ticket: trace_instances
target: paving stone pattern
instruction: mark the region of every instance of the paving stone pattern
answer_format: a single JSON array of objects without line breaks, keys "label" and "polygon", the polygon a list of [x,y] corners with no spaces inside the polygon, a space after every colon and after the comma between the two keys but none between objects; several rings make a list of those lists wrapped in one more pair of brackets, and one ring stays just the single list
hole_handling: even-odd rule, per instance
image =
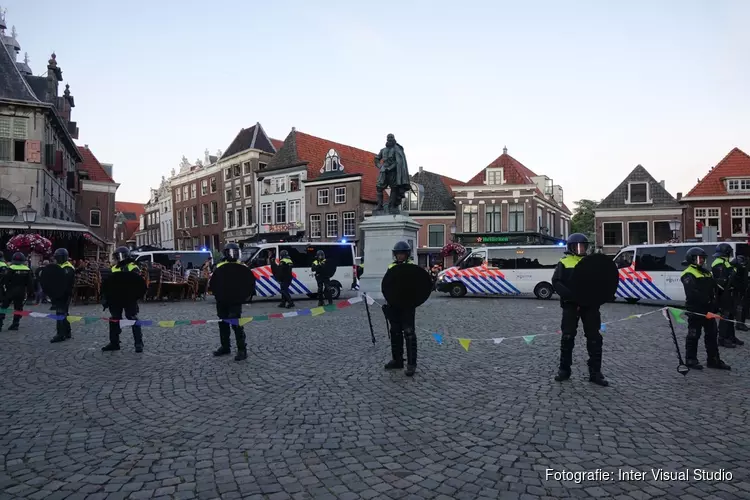
[{"label": "paving stone pattern", "polygon": [[[106,323],[74,324],[74,340],[51,346],[54,321],[24,317],[20,332],[0,332],[0,498],[65,499],[348,499],[603,498],[630,499],[665,498],[750,499],[748,419],[750,384],[750,347],[722,351],[733,372],[692,372],[684,379],[676,370],[677,361],[666,321],[658,314],[609,326],[605,335],[604,371],[613,385],[602,389],[586,381],[585,340],[579,336],[572,381],[555,383],[559,336],[537,337],[531,346],[520,339],[472,344],[468,353],[452,337],[488,338],[556,331],[561,310],[555,301],[433,298],[418,311],[418,326],[441,331],[447,337],[442,347],[421,332],[418,374],[413,379],[381,370],[390,352],[381,312],[373,311],[378,343],[371,345],[363,304],[317,317],[299,317],[247,325],[250,358],[242,363],[209,355],[218,343],[217,325],[145,328],[145,353],[136,355],[129,330],[124,333],[122,352],[100,353],[106,338]],[[594,481],[579,483],[546,480],[546,468],[573,471],[723,469],[735,475],[732,481]],[[215,317],[214,302],[142,304],[141,319],[203,319]],[[652,310],[646,306],[613,304],[602,309],[605,321]],[[276,311],[274,302],[244,308],[249,315]],[[76,306],[72,314],[101,315],[101,307]]]}]

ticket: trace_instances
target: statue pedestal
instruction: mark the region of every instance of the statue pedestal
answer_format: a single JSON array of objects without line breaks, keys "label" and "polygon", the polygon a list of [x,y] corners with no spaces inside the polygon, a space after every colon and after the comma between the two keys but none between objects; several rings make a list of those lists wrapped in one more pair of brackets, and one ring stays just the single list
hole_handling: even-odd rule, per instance
[{"label": "statue pedestal", "polygon": [[365,292],[376,298],[382,298],[381,287],[381,281],[387,270],[389,264],[393,261],[392,250],[396,242],[405,241],[409,243],[412,249],[412,259],[417,263],[418,231],[422,224],[403,214],[393,215],[375,215],[364,220],[360,226],[364,234],[364,250],[365,254],[364,273],[360,281],[360,291]]}]

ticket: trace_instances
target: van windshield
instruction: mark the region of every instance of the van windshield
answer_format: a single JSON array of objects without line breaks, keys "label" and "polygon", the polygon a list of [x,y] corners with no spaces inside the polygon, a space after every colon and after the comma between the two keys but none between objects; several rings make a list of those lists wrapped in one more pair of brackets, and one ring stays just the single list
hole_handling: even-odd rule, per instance
[{"label": "van windshield", "polygon": [[188,253],[180,252],[153,252],[153,262],[170,269],[175,265],[178,259],[184,270],[195,269],[200,269],[207,259],[212,256],[210,252],[192,252]]}]

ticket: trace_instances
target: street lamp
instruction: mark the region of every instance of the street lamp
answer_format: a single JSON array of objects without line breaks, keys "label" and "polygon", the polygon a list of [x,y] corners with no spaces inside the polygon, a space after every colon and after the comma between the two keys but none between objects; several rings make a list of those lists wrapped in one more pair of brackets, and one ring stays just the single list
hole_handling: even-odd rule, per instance
[{"label": "street lamp", "polygon": [[672,236],[673,240],[679,240],[678,235],[679,232],[681,228],[681,221],[677,219],[672,219],[669,223],[670,230],[672,231]]},{"label": "street lamp", "polygon": [[25,208],[21,210],[21,214],[25,223],[26,223],[30,232],[31,229],[31,225],[35,223],[37,216],[37,211],[30,205],[32,204],[28,204]]}]

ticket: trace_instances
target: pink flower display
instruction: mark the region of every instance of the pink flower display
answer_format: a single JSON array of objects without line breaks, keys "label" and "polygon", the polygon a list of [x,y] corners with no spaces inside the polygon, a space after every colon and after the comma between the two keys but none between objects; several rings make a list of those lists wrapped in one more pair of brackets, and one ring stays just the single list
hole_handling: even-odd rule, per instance
[{"label": "pink flower display", "polygon": [[466,249],[461,245],[457,243],[450,243],[445,245],[441,251],[441,256],[446,257],[452,254],[455,254],[460,257],[466,253]]},{"label": "pink flower display", "polygon": [[41,236],[38,234],[20,234],[11,238],[6,245],[8,250],[15,252],[22,252],[28,255],[31,252],[43,255],[48,255],[52,253],[52,244],[50,240]]}]

